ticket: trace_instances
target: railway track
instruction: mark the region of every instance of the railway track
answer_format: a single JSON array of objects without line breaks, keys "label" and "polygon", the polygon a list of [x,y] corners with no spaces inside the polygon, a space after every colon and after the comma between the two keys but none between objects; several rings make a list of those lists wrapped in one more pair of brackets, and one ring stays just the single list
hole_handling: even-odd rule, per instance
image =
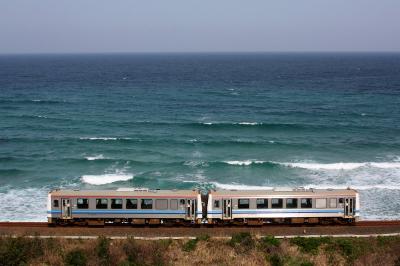
[{"label": "railway track", "polygon": [[49,227],[47,223],[43,222],[0,222],[0,236],[30,236],[53,237],[92,238],[102,235],[116,239],[121,238],[132,237],[146,239],[173,238],[191,238],[203,235],[207,235],[217,238],[229,238],[233,234],[241,232],[248,232],[259,237],[267,235],[272,235],[282,237],[286,237],[303,236],[307,237],[324,236],[338,236],[361,237],[377,236],[400,235],[400,220],[395,221],[362,221],[354,225],[282,225],[278,224],[259,226],[216,226],[212,227],[204,226],[193,227],[177,226],[173,226],[169,227],[165,226],[152,227],[148,226],[133,226],[127,225],[123,226],[109,225],[102,227],[72,226],[65,226]]},{"label": "railway track", "polygon": [[[341,225],[337,224],[331,225],[300,225],[278,224],[266,224],[259,227],[286,227],[284,226],[291,227],[343,227],[347,226],[366,227],[383,227],[400,226],[400,220],[372,220],[370,221],[360,221],[353,225]],[[0,227],[48,227],[48,224],[45,222],[0,222]],[[107,224],[103,227],[123,228],[126,227],[130,227],[130,225],[117,225]],[[247,228],[251,226],[243,226],[233,225],[231,226],[225,226],[228,228]],[[86,228],[87,226],[72,225],[74,226],[66,226],[68,227],[72,227],[76,228],[81,227]],[[224,228],[224,226],[213,226],[216,228]],[[207,225],[203,225],[199,226],[209,228]],[[65,227],[59,226],[55,228],[63,228]],[[158,227],[152,227],[155,228],[160,228],[164,226],[160,226]],[[139,228],[146,226],[138,226]],[[181,226],[175,226],[178,227],[183,227]]]}]

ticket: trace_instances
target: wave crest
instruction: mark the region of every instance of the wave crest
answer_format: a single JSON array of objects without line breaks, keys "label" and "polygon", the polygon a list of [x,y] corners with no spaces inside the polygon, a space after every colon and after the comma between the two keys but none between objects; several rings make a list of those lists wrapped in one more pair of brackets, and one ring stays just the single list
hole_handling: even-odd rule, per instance
[{"label": "wave crest", "polygon": [[112,174],[92,175],[83,175],[81,178],[82,182],[93,185],[102,185],[116,182],[121,181],[127,181],[133,179],[134,175],[132,174],[114,173],[116,174]]},{"label": "wave crest", "polygon": [[351,170],[363,167],[371,167],[387,169],[396,168],[400,168],[400,162],[371,162],[355,163],[351,162],[347,163],[342,162],[338,163],[328,163],[324,164],[320,163],[278,163],[280,164],[288,167],[308,169],[311,170]]},{"label": "wave crest", "polygon": [[95,160],[99,160],[106,159],[102,154],[98,154],[100,155],[90,156],[85,157],[87,161],[88,160],[91,161]]}]

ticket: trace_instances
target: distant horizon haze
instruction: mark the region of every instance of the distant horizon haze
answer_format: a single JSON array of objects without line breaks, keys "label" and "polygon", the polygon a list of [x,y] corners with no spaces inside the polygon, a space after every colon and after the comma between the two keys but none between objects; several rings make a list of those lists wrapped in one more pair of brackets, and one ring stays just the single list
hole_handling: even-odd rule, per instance
[{"label": "distant horizon haze", "polygon": [[247,3],[237,0],[225,0],[215,1],[173,0],[169,1],[151,0],[147,1],[123,0],[112,2],[103,0],[57,1],[44,0],[40,1],[16,0],[0,2],[0,54],[30,54],[121,53],[208,53],[289,52],[400,52],[400,1],[390,0],[357,0],[351,1],[307,0],[296,2],[287,0],[275,1],[255,0]]}]

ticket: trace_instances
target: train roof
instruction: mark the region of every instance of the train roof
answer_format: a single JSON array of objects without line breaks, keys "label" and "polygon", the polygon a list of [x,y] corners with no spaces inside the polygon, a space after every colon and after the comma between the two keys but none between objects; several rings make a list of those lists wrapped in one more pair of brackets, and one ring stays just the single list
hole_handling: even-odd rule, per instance
[{"label": "train roof", "polygon": [[333,195],[354,196],[357,191],[351,188],[345,189],[317,189],[309,188],[311,189],[299,188],[273,188],[275,189],[255,190],[219,190],[211,191],[212,196],[224,196],[228,195],[233,196],[237,196],[250,195],[248,196],[261,195],[271,196],[278,195],[284,196],[295,195],[328,195],[326,196]]},{"label": "train roof", "polygon": [[120,188],[115,190],[61,190],[57,189],[50,192],[51,196],[179,196],[196,196],[199,192],[196,190],[158,190],[130,188]]}]

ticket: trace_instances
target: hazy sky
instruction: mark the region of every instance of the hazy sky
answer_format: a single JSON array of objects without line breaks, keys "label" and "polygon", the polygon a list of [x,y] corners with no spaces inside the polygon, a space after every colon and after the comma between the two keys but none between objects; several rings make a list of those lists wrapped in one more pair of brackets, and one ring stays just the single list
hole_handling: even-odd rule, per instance
[{"label": "hazy sky", "polygon": [[0,0],[0,53],[85,52],[153,52],[232,51],[400,51],[400,0],[217,0],[30,0]]}]

